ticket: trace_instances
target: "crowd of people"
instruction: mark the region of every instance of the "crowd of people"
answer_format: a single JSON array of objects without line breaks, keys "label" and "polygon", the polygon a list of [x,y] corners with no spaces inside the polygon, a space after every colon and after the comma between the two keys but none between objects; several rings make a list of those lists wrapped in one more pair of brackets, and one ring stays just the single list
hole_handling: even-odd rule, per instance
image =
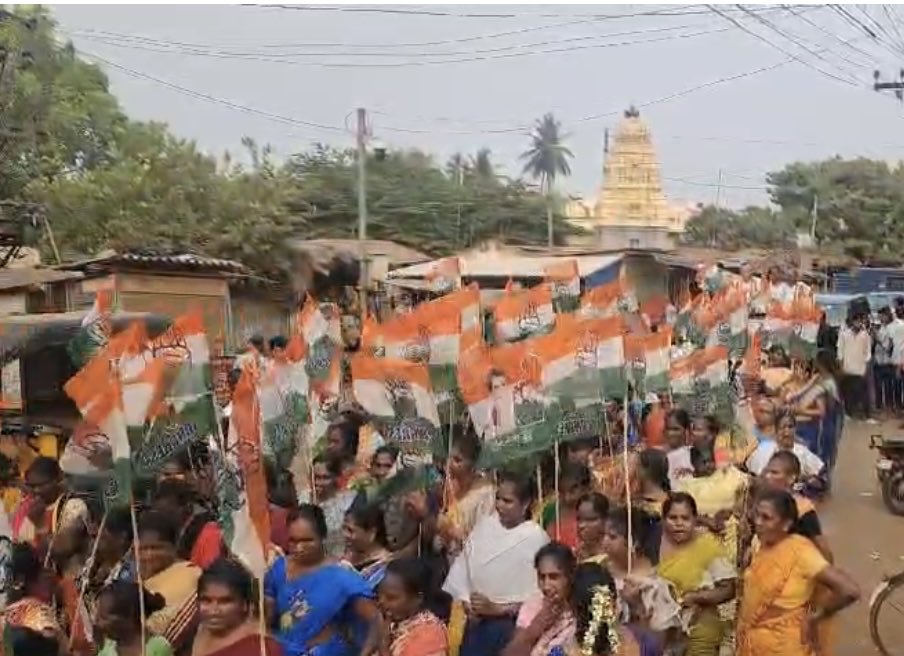
[{"label": "crowd of people", "polygon": [[[878,353],[904,350],[904,321],[881,314],[884,325],[873,340],[862,318],[842,330],[834,349],[821,349],[813,359],[790,358],[776,347],[755,367],[741,367],[732,424],[673,405],[670,395],[651,394],[635,403],[610,402],[606,408],[605,435],[570,435],[553,450],[501,470],[481,467],[482,441],[469,426],[451,425],[431,466],[406,467],[396,446],[384,443],[360,458],[366,419],[348,411],[328,428],[323,450],[310,464],[310,489],[296,489],[292,474],[269,463],[266,469],[270,508],[270,560],[264,577],[255,579],[225,546],[208,458],[199,443],[162,464],[153,481],[142,481],[130,508],[105,508],[70,482],[55,459],[41,456],[24,463],[0,462],[6,473],[0,529],[6,556],[0,563],[4,598],[2,656],[355,656],[762,656],[826,656],[833,653],[835,616],[859,598],[858,584],[835,561],[819,522],[818,503],[829,491],[845,414],[859,414],[861,363],[874,359],[883,399],[898,398]],[[252,359],[261,369],[279,363],[288,342],[252,338],[231,379]],[[344,336],[351,352],[358,348],[358,333]]]},{"label": "crowd of people", "polygon": [[481,441],[470,431],[456,428],[448,438],[449,449],[420,485],[399,485],[387,496],[387,482],[401,475],[398,450],[387,444],[376,449],[365,472],[354,467],[360,425],[347,416],[330,428],[326,449],[313,463],[313,503],[301,503],[290,478],[269,471],[273,557],[263,581],[256,581],[225,548],[202,454],[185,453],[162,466],[143,503],[134,508],[102,510],[68,486],[57,461],[42,456],[30,463],[21,480],[21,500],[7,518],[11,546],[3,623],[5,656],[26,654],[243,656],[248,655],[514,656],[757,655],[771,652],[796,656],[832,653],[832,617],[860,596],[856,582],[833,562],[831,548],[820,528],[816,502],[826,491],[831,460],[811,434],[822,434],[841,408],[827,359],[789,364],[775,352],[757,378],[747,377],[737,410],[740,428],[731,438],[713,416],[691,416],[664,397],[650,398],[639,415],[612,403],[609,423],[631,422],[637,437],[625,456],[617,428],[606,438],[577,435],[539,467],[547,489],[523,472],[480,470]]}]

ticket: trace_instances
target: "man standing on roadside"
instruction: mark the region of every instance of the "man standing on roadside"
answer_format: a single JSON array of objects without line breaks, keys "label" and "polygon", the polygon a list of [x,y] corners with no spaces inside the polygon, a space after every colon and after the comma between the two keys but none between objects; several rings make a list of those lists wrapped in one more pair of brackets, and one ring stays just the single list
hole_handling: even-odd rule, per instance
[{"label": "man standing on roadside", "polygon": [[868,365],[871,359],[871,339],[868,331],[864,329],[864,317],[858,316],[849,319],[839,332],[837,352],[843,376],[841,382],[841,391],[846,413],[852,417],[865,420],[869,419],[869,400],[866,376]]}]

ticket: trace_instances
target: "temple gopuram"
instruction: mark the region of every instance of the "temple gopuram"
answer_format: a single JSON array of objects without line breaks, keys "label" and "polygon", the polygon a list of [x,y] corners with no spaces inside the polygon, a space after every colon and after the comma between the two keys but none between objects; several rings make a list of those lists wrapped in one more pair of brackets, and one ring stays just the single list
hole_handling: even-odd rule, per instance
[{"label": "temple gopuram", "polygon": [[610,142],[608,133],[604,150],[603,177],[602,187],[593,203],[573,197],[566,206],[566,217],[575,225],[585,229],[591,235],[578,237],[575,241],[581,244],[609,249],[670,249],[674,244],[675,237],[684,231],[685,225],[692,213],[689,209],[670,205],[662,190],[659,163],[653,146],[649,129],[636,108],[632,107],[626,111]]}]

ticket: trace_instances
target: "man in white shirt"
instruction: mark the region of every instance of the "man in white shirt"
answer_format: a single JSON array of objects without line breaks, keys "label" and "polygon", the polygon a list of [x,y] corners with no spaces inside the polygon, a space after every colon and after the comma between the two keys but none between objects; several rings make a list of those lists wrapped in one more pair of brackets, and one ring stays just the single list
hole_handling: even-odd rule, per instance
[{"label": "man in white shirt", "polygon": [[845,407],[846,413],[850,416],[866,420],[869,416],[869,401],[866,375],[871,356],[871,339],[869,333],[864,327],[864,317],[854,317],[840,330],[838,339],[837,352],[843,376],[841,382],[841,392]]},{"label": "man in white shirt", "polygon": [[896,377],[896,369],[894,357],[894,345],[891,332],[894,317],[889,307],[882,307],[878,312],[880,325],[875,334],[875,342],[873,355],[874,361],[873,371],[874,375],[876,409],[882,411],[888,411],[894,407],[894,381]]}]

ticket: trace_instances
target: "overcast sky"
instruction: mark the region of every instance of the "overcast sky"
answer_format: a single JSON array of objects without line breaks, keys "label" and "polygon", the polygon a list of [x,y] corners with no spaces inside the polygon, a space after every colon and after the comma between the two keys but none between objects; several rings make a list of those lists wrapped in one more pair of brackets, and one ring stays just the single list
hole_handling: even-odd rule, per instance
[{"label": "overcast sky", "polygon": [[[549,110],[563,123],[574,156],[572,177],[560,183],[565,190],[592,196],[600,184],[603,134],[633,102],[651,127],[668,196],[675,202],[714,202],[722,169],[721,202],[734,206],[765,201],[764,173],[790,161],[860,155],[897,162],[904,147],[904,111],[897,100],[871,91],[873,69],[892,75],[904,64],[904,9],[860,6],[842,15],[827,7],[765,8],[746,4],[754,16],[729,5],[720,6],[721,16],[702,5],[627,5],[383,6],[382,12],[329,8],[221,6],[60,6],[52,7],[62,32],[86,58],[99,57],[125,110],[134,118],[167,122],[176,134],[194,139],[208,152],[239,151],[241,136],[248,135],[286,155],[319,141],[351,147],[354,136],[343,128],[357,105],[371,109],[375,136],[390,146],[422,148],[443,160],[456,151],[471,153],[488,146],[503,173],[519,173],[517,157],[528,145],[524,127]],[[707,82],[735,76],[744,77],[694,90]],[[249,107],[261,113],[248,113],[233,105]]]}]

